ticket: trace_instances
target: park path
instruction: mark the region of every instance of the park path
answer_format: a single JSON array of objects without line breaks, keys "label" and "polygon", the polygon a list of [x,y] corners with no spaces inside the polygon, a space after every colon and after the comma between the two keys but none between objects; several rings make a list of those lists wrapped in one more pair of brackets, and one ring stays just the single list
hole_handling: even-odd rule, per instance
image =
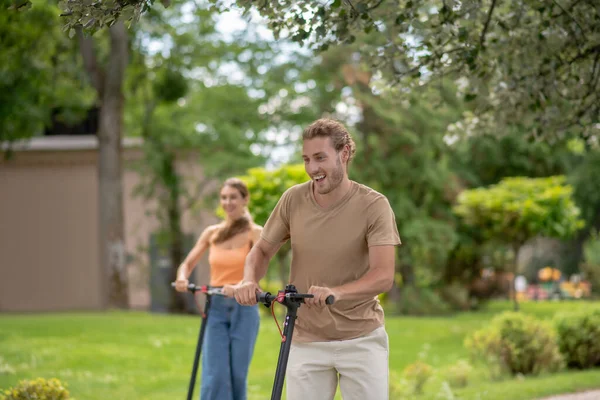
[{"label": "park path", "polygon": [[540,399],[537,400],[600,400],[600,390],[591,390],[587,391],[584,391],[576,393],[557,395]]}]

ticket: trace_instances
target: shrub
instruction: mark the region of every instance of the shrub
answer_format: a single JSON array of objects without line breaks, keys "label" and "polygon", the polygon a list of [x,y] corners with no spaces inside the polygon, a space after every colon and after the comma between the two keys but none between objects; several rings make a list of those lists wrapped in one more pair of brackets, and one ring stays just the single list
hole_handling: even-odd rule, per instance
[{"label": "shrub", "polygon": [[600,231],[592,230],[589,237],[583,245],[584,259],[584,263],[582,263],[581,268],[586,280],[590,282],[592,287],[592,291],[596,293],[600,293]]},{"label": "shrub", "polygon": [[440,296],[436,292],[429,288],[423,287],[417,287],[409,285],[404,285],[401,289],[400,298],[395,305],[395,311],[403,315],[415,315],[419,316],[430,315],[444,315],[452,312],[450,306],[442,300]]},{"label": "shrub", "polygon": [[28,400],[32,399],[39,400],[68,400],[70,395],[64,384],[55,378],[47,380],[43,378],[39,378],[32,380],[21,380],[18,385],[13,388],[4,391],[0,397],[0,400]]},{"label": "shrub", "polygon": [[433,370],[431,366],[421,361],[418,361],[414,363],[409,365],[404,369],[403,373],[406,380],[410,383],[412,387],[413,393],[418,394],[422,393],[425,384],[433,374]]},{"label": "shrub", "polygon": [[389,375],[389,394],[390,400],[394,400],[407,399],[412,395],[409,382],[403,377],[399,375],[396,371],[390,370]]},{"label": "shrub", "polygon": [[555,320],[555,324],[558,335],[558,342],[560,350],[566,362],[569,367],[582,369],[589,368],[600,365],[600,309],[588,310],[576,313],[562,314],[557,316]]},{"label": "shrub", "polygon": [[508,372],[513,375],[520,374],[536,374],[542,371],[555,371],[562,367],[562,359],[557,342],[555,333],[549,325],[530,316],[515,312],[506,312],[494,318],[488,327],[475,332],[465,340],[465,345],[474,357],[492,364],[498,363],[503,372]]},{"label": "shrub", "polygon": [[458,362],[450,366],[447,371],[447,380],[451,387],[458,388],[464,387],[468,385],[468,382],[473,369],[469,363],[465,360],[459,360]]}]

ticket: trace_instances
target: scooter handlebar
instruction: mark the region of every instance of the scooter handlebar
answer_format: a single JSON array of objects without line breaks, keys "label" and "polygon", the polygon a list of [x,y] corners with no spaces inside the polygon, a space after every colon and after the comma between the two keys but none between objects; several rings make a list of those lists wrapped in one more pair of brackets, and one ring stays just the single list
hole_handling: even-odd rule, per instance
[{"label": "scooter handlebar", "polygon": [[[270,304],[275,301],[282,302],[284,298],[299,302],[304,303],[304,299],[308,298],[312,298],[315,296],[311,294],[291,293],[286,293],[281,296],[277,294],[273,295],[269,292],[258,292],[256,295],[257,302],[265,304]],[[334,304],[335,298],[332,294],[326,298],[325,303],[329,305]]]},{"label": "scooter handlebar", "polygon": [[[198,292],[204,293],[210,295],[216,295],[225,296],[222,291],[222,288],[218,287],[214,287],[205,285],[201,286],[198,286],[192,283],[188,283],[187,290],[193,293]],[[172,281],[171,285],[172,287],[176,287],[176,283]]]}]

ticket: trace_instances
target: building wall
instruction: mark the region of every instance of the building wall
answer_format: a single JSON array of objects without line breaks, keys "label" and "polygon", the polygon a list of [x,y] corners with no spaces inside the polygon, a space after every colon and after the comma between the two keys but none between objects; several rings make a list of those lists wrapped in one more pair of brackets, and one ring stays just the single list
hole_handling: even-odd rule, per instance
[{"label": "building wall", "polygon": [[[73,147],[66,150],[52,148],[18,152],[11,162],[0,161],[0,312],[25,312],[102,309],[98,240],[98,184],[95,149]],[[131,162],[141,157],[140,149],[126,148],[123,155],[125,161],[123,178],[124,192],[125,243],[128,261],[131,308],[148,309],[150,302],[149,278],[150,270],[148,253],[149,237],[159,227],[153,212],[157,206],[156,201],[146,201],[131,194],[142,178],[131,168]],[[202,212],[186,211],[182,219],[183,231],[197,238],[206,226],[216,221],[212,210]],[[190,188],[203,179],[202,171],[193,156],[184,156],[178,163],[179,170],[183,173]],[[191,278],[200,284],[208,280],[206,254],[197,267],[198,274]],[[217,186],[213,183],[205,188],[203,195]]]},{"label": "building wall", "polygon": [[101,297],[98,283],[99,277],[97,235],[97,198],[95,167],[88,154],[70,152],[60,155],[30,153],[17,156],[13,162],[1,164],[0,170],[0,311],[40,311],[74,309],[94,309],[100,307]]}]

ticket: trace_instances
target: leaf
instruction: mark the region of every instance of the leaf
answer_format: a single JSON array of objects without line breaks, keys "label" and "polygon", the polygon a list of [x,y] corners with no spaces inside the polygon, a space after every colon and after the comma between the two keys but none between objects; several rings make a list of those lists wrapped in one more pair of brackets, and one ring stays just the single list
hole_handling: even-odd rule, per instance
[{"label": "leaf", "polygon": [[465,102],[469,102],[474,100],[477,96],[477,94],[475,93],[466,93],[464,97]]}]

